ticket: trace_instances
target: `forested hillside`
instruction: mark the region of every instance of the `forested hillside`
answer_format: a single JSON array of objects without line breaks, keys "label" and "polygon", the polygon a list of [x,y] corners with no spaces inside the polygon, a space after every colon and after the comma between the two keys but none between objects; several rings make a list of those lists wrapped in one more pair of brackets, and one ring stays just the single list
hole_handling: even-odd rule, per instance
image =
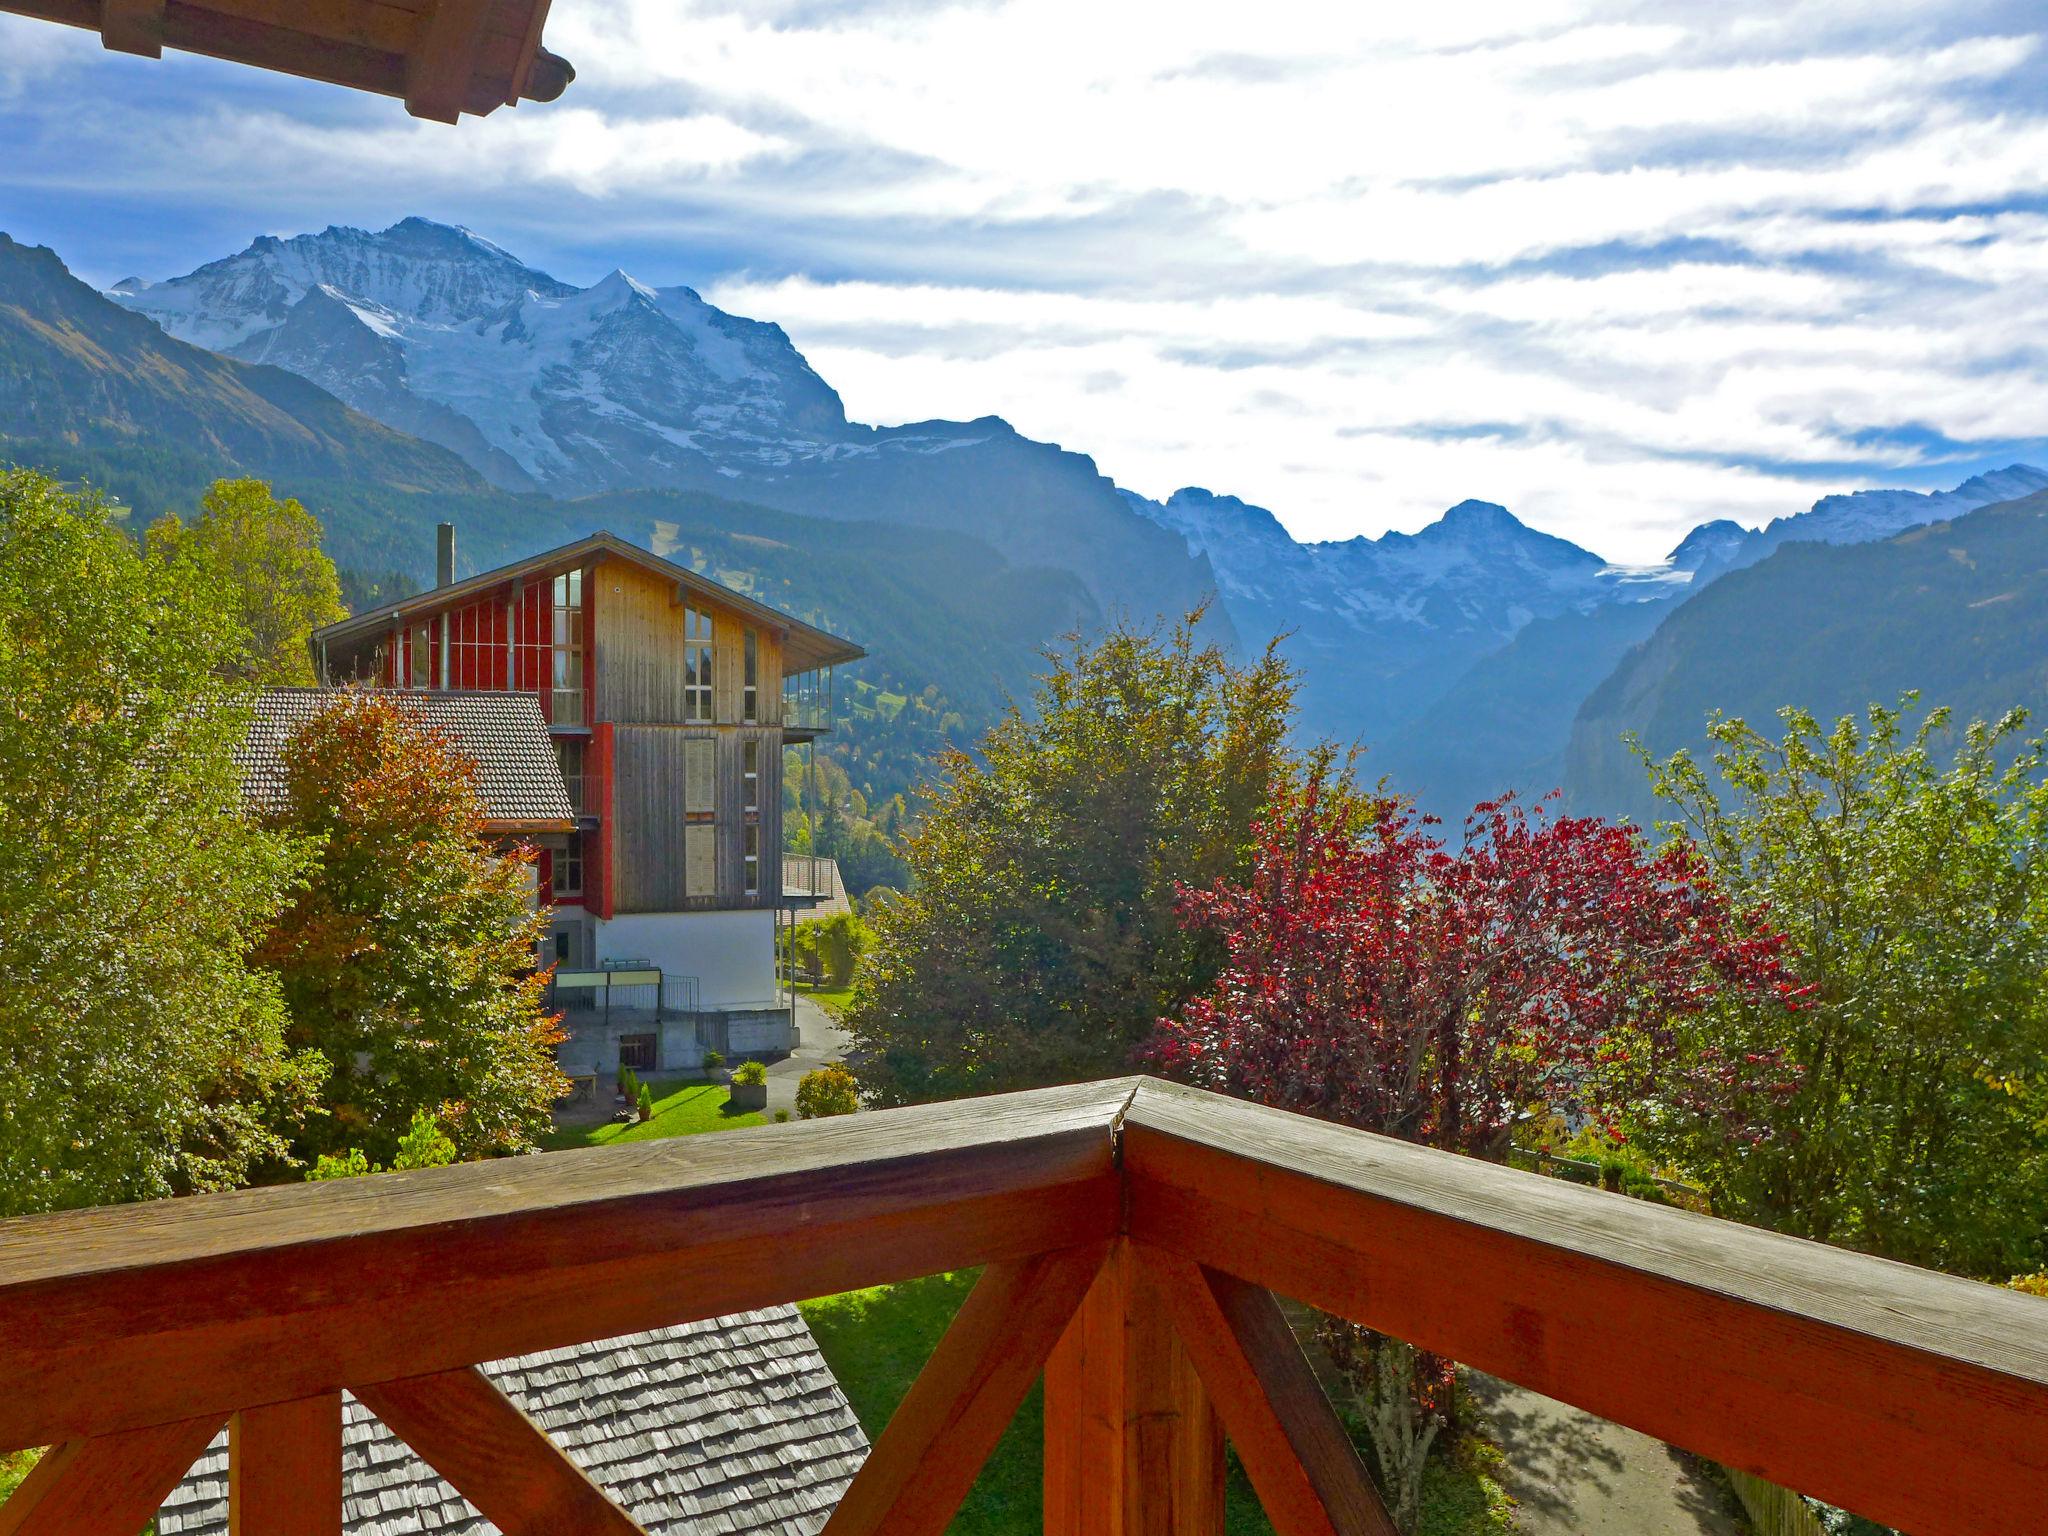
[{"label": "forested hillside", "polygon": [[1620,738],[1631,730],[1659,757],[1685,746],[1704,756],[1704,721],[1715,709],[1771,730],[1778,709],[1797,704],[1826,721],[1916,689],[1928,704],[1952,707],[1958,720],[1995,719],[2016,706],[2048,708],[2048,491],[1914,529],[1880,544],[1789,543],[1752,568],[1730,573],[1681,606],[1588,697],[1574,724],[1566,768],[1567,798],[1575,811],[1653,819],[1658,813],[1642,770]]}]

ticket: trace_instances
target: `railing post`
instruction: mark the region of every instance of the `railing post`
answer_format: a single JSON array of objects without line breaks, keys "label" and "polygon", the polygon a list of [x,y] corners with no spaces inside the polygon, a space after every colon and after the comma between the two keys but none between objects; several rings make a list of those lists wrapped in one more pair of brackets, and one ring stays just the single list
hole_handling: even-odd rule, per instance
[{"label": "railing post", "polygon": [[229,1432],[230,1536],[340,1536],[343,1516],[342,1457],[342,1408],[338,1391],[303,1399],[240,1411],[231,1418]]},{"label": "railing post", "polygon": [[1142,1291],[1127,1242],[1119,1241],[1047,1363],[1045,1383],[1044,1529],[1047,1536],[1223,1536],[1224,1454],[1221,1424],[1162,1305]]}]

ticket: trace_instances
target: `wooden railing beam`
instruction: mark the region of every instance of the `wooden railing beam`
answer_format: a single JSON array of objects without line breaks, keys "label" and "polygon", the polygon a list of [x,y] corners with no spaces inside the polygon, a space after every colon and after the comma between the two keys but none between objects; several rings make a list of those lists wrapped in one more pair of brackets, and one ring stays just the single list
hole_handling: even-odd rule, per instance
[{"label": "wooden railing beam", "polygon": [[1120,1082],[409,1173],[0,1221],[0,1450],[304,1397],[355,1383],[413,1376],[1113,1237],[1122,1218],[1113,1129],[1134,1084]]},{"label": "wooden railing beam", "polygon": [[1108,1244],[1094,1244],[992,1265],[984,1271],[825,1526],[823,1536],[942,1536],[1103,1263]]},{"label": "wooden railing beam", "polygon": [[1131,1236],[1699,1453],[1921,1536],[1965,1536],[2009,1526],[2014,1510],[2048,1510],[2048,1307],[2011,1292],[1330,1126],[1319,1121],[1169,1085],[1146,1083],[1125,1116],[1122,1143]]},{"label": "wooden railing beam", "polygon": [[362,1404],[506,1536],[646,1536],[642,1527],[587,1476],[529,1417],[474,1366],[455,1371],[353,1387]]},{"label": "wooden railing beam", "polygon": [[1062,1335],[1045,1372],[1044,1529],[1048,1536],[1223,1536],[1225,1466],[1222,1425],[1163,1306],[1140,1287],[1130,1243],[1120,1241]]},{"label": "wooden railing beam", "polygon": [[48,1449],[12,1495],[0,1507],[0,1536],[137,1536],[221,1428],[222,1418],[207,1417],[66,1442]]},{"label": "wooden railing beam", "polygon": [[236,1412],[229,1424],[229,1524],[231,1536],[340,1536],[342,1525],[342,1404],[339,1392]]},{"label": "wooden railing beam", "polygon": [[1184,1343],[1278,1536],[1397,1536],[1397,1531],[1348,1434],[1317,1379],[1275,1298],[1267,1290],[1153,1248],[1138,1248],[1140,1273]]}]

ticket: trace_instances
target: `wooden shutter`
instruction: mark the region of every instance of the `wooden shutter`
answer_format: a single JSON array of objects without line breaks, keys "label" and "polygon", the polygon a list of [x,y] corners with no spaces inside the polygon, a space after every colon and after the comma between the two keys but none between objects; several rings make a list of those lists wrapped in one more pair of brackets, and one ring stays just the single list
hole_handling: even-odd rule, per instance
[{"label": "wooden shutter", "polygon": [[716,894],[716,828],[710,823],[694,823],[685,827],[685,887],[687,895],[693,897],[712,896]]},{"label": "wooden shutter", "polygon": [[716,810],[715,768],[716,741],[708,737],[688,737],[684,745],[684,807],[686,815],[713,815]]}]

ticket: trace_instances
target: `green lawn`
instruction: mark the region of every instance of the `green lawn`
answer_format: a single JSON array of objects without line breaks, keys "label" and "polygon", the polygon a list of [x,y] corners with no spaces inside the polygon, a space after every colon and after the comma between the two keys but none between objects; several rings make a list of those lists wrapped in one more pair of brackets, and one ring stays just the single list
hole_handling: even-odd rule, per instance
[{"label": "green lawn", "polygon": [[647,1079],[655,1095],[654,1115],[646,1122],[614,1123],[559,1129],[547,1136],[542,1144],[550,1150],[603,1145],[624,1141],[689,1135],[764,1124],[767,1118],[759,1112],[735,1112],[728,1107],[729,1089],[724,1083],[711,1083],[695,1079],[662,1081]]},{"label": "green lawn", "polygon": [[853,995],[853,988],[849,985],[843,988],[815,987],[804,986],[800,988],[801,995],[817,1003],[836,1017],[843,1017]]}]

